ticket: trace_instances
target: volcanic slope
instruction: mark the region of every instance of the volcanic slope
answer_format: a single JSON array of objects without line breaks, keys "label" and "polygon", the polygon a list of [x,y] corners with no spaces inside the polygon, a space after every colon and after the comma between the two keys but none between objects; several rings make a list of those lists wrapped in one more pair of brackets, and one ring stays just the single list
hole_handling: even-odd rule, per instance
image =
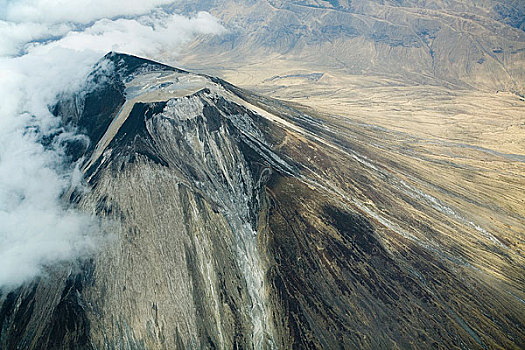
[{"label": "volcanic slope", "polygon": [[[423,140],[364,124],[353,123],[241,90],[217,78],[193,74],[133,56],[110,53],[89,78],[99,87],[63,99],[53,110],[64,122],[84,132],[92,142],[67,145],[72,161],[80,161],[89,191],[72,190],[66,198],[80,209],[101,217],[108,240],[92,259],[73,266],[50,267],[48,275],[0,296],[0,348],[42,349],[67,348],[106,349],[299,348],[320,349],[345,348],[469,348],[473,349],[496,348],[518,349],[525,347],[523,241],[525,219],[512,202],[500,207],[491,200],[508,186],[523,192],[523,176],[494,177],[479,164],[468,164],[469,155],[483,150],[468,147],[454,162],[440,160],[439,148],[409,147]],[[490,153],[493,162],[507,162],[509,155]],[[517,173],[524,170],[524,159],[514,160]]]}]

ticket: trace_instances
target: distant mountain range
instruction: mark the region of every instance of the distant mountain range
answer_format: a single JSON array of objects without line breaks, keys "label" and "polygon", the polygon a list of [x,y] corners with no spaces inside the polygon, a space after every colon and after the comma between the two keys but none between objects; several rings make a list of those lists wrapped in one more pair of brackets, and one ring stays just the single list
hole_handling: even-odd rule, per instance
[{"label": "distant mountain range", "polygon": [[[216,38],[203,37],[192,46],[188,54],[192,57],[199,55],[209,70],[215,65],[219,71],[241,65],[251,64],[277,55],[321,71],[332,70],[353,75],[378,75],[414,84],[430,84],[455,88],[509,91],[523,96],[525,89],[525,3],[521,1],[495,1],[491,0],[475,1],[436,1],[304,0],[300,1],[272,0],[238,1],[234,0],[205,0],[190,3],[181,2],[173,8],[187,12],[202,10],[209,11],[222,20],[229,30],[229,34]],[[188,59],[190,65],[198,65],[194,60]]]}]

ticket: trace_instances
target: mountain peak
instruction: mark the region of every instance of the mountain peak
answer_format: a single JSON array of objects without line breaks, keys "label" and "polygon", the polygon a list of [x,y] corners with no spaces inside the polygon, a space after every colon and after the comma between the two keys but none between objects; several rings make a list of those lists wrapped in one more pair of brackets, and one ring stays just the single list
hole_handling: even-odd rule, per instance
[{"label": "mountain peak", "polygon": [[181,73],[189,73],[183,70],[164,64],[145,58],[133,55],[111,51],[104,56],[99,63],[100,64],[103,62],[108,61],[114,64],[116,70],[120,76],[127,80],[130,75],[145,73],[149,71],[173,71]]}]

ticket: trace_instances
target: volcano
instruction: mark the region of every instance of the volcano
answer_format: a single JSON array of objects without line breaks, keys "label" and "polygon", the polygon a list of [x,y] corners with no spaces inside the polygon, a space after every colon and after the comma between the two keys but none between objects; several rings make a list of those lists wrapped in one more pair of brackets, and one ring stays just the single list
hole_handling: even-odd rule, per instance
[{"label": "volcano", "polygon": [[[71,143],[66,148],[71,161],[79,164],[89,191],[72,190],[63,197],[75,207],[100,218],[106,239],[92,259],[49,267],[47,274],[13,291],[0,292],[0,349],[218,349],[456,348],[524,348],[523,260],[511,236],[490,229],[467,208],[485,205],[440,184],[438,173],[432,182],[410,161],[419,155],[402,151],[399,140],[412,141],[406,136],[364,123],[354,123],[301,106],[257,95],[210,76],[195,74],[134,56],[110,52],[89,75],[96,87],[63,97],[52,111],[64,124],[77,130],[90,141]],[[508,213],[509,223],[524,219]],[[506,209],[490,207],[495,213]]]}]

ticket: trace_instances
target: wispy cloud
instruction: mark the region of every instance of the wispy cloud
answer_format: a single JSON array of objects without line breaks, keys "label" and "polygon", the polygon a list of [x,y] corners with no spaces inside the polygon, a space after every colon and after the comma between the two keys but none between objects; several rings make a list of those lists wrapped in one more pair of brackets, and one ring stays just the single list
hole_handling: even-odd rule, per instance
[{"label": "wispy cloud", "polygon": [[79,0],[75,1],[49,0],[30,0],[12,1],[0,0],[0,95],[2,99],[0,106],[0,288],[14,287],[40,274],[45,266],[79,257],[95,247],[96,223],[92,218],[69,207],[61,198],[62,193],[72,185],[74,166],[64,161],[60,148],[43,147],[39,141],[42,135],[54,133],[60,126],[59,121],[48,111],[48,106],[54,104],[58,95],[66,90],[77,90],[85,80],[92,67],[102,55],[112,50],[154,58],[158,55],[174,55],[183,44],[198,34],[217,34],[224,30],[217,20],[207,13],[199,13],[190,18],[167,12],[160,7],[171,1],[138,1]]}]

